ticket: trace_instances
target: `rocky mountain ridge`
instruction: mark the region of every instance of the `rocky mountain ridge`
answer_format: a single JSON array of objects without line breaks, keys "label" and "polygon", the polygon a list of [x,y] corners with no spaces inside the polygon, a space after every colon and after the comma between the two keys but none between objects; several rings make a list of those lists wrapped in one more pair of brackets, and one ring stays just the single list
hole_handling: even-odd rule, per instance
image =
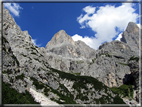
[{"label": "rocky mountain ridge", "polygon": [[45,50],[47,53],[50,52],[53,54],[53,53],[57,55],[60,55],[64,57],[75,58],[90,58],[90,56],[91,52],[95,52],[95,50],[86,45],[84,42],[80,41],[73,41],[73,39],[67,34],[66,33],[64,30],[61,30],[55,34],[51,40],[51,41],[48,42],[45,48]]},{"label": "rocky mountain ridge", "polygon": [[[21,93],[23,93],[31,88],[45,94],[48,98],[60,104],[100,104],[117,104],[124,103],[119,94],[118,94],[110,89],[114,87],[118,87],[115,90],[119,89],[119,87],[125,84],[134,85],[137,93],[133,98],[139,103],[139,84],[138,80],[139,76],[139,70],[138,66],[139,58],[137,52],[139,48],[134,48],[136,50],[135,52],[131,46],[133,42],[133,38],[130,45],[125,42],[117,41],[113,41],[109,43],[105,43],[100,46],[98,50],[95,50],[86,45],[85,43],[80,41],[74,42],[71,37],[62,30],[55,34],[50,42],[46,46],[46,48],[40,48],[36,46],[32,43],[31,38],[27,31],[22,31],[15,22],[14,20],[6,9],[3,9],[3,34],[2,38],[3,72],[2,76],[4,82],[9,84],[15,89]],[[135,32],[134,34],[138,34],[138,30],[131,29],[130,33]],[[131,21],[126,28],[130,29],[133,24]],[[124,39],[124,33],[123,36]]]}]

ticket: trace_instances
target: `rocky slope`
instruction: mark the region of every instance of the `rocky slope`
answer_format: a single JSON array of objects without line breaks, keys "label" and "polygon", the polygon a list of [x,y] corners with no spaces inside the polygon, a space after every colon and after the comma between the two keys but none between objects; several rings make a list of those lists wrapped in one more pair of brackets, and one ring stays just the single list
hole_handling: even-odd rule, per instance
[{"label": "rocky slope", "polygon": [[[134,97],[138,103],[139,101],[139,81],[138,83],[139,72],[138,63],[139,59],[137,51],[135,51],[130,47],[133,43],[134,39],[132,39],[130,44],[123,41],[114,41],[109,43],[105,43],[100,46],[98,50],[94,50],[81,41],[76,42],[68,35],[62,30],[55,34],[51,40],[46,46],[45,48],[40,48],[34,45],[31,40],[31,37],[28,33],[28,31],[22,31],[19,27],[6,9],[3,9],[3,26],[2,47],[3,59],[2,63],[3,67],[2,78],[4,82],[9,84],[20,93],[24,93],[26,91],[35,90],[46,95],[47,98],[60,104],[120,104],[124,104],[123,100],[121,99],[119,94],[114,91],[118,89],[124,84],[134,85],[135,90],[137,93]],[[129,32],[134,34],[138,34],[138,30],[135,30],[135,28],[131,29],[131,21],[127,28]],[[123,38],[127,39],[124,34],[123,33]],[[109,87],[116,87],[116,89],[112,89]],[[133,49],[138,49],[137,47]]]}]

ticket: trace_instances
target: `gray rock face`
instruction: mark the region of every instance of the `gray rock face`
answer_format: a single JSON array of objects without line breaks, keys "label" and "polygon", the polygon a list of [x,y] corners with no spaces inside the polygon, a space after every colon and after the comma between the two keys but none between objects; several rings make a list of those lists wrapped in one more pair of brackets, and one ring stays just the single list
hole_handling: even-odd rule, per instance
[{"label": "gray rock face", "polygon": [[45,48],[45,49],[55,46],[57,46],[66,42],[71,43],[69,44],[75,45],[75,43],[72,38],[68,35],[66,33],[64,30],[61,30],[55,34],[51,40],[52,41],[49,41]]},{"label": "gray rock face", "polygon": [[96,51],[85,44],[85,43],[81,41],[76,41],[78,42],[73,41],[73,40],[69,35],[68,36],[64,30],[60,30],[59,32],[55,34],[51,40],[52,41],[49,41],[45,48],[45,49],[47,53],[50,52],[55,54],[60,55],[64,57],[78,58],[82,57],[87,58],[91,57],[89,55],[90,53]]},{"label": "gray rock face", "polygon": [[138,26],[134,23],[133,22],[129,22],[129,23],[126,29],[123,33],[122,36],[121,41],[129,45],[132,50],[137,53],[138,56],[139,54],[139,48],[140,50],[139,45],[139,34],[140,30]]}]

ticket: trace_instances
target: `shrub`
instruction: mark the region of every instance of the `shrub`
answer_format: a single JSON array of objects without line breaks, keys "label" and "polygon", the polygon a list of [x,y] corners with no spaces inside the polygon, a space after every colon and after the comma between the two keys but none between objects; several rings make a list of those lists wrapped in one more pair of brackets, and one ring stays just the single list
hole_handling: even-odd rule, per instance
[{"label": "shrub", "polygon": [[34,52],[31,52],[31,54],[36,55],[38,55]]},{"label": "shrub", "polygon": [[84,61],[76,61],[77,65],[78,64],[84,63]]},{"label": "shrub", "polygon": [[138,62],[139,61],[139,57],[136,57],[132,56],[129,60],[129,61],[134,60],[136,60]]},{"label": "shrub", "polygon": [[10,84],[3,82],[2,83],[2,104],[39,104],[39,103],[34,101],[34,99],[28,91],[27,91],[24,93],[18,93],[15,89],[11,88]]},{"label": "shrub", "polygon": [[22,74],[15,77],[16,79],[20,79],[23,80],[24,78],[24,74],[22,72]]},{"label": "shrub", "polygon": [[35,50],[37,51],[35,52],[38,52],[36,48],[32,47],[31,48]]},{"label": "shrub", "polygon": [[37,81],[39,80],[34,79],[36,78],[31,77],[30,77],[32,81],[33,79],[33,83],[36,87],[36,89],[40,89],[44,88],[44,84],[40,82]]},{"label": "shrub", "polygon": [[126,85],[125,84],[121,85],[121,86],[117,88],[118,87],[109,88],[115,93],[121,95],[124,97],[128,96],[129,97],[133,98],[133,90],[132,85]]},{"label": "shrub", "polygon": [[128,66],[128,64],[119,62],[119,64],[123,65]]}]

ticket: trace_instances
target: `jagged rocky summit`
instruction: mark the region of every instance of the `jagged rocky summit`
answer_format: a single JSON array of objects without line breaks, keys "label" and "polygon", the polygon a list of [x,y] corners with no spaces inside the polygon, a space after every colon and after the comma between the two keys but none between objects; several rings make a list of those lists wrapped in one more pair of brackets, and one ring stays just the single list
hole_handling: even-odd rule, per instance
[{"label": "jagged rocky summit", "polygon": [[132,49],[138,56],[139,54],[139,50],[140,50],[139,46],[140,42],[139,44],[140,33],[139,35],[140,31],[139,27],[134,23],[134,22],[130,22],[127,27],[125,31],[123,32],[122,36],[121,41],[127,44],[131,47],[131,51]]},{"label": "jagged rocky summit", "polygon": [[52,41],[49,41],[45,48],[45,49],[47,53],[49,52],[53,53],[57,55],[60,55],[65,57],[74,58],[88,58],[90,57],[90,53],[93,52],[95,52],[95,50],[91,48],[83,42],[81,41],[76,41],[78,42],[73,41],[73,39],[67,34],[66,33],[64,30],[60,30],[59,32],[55,34],[51,40]]},{"label": "jagged rocky summit", "polygon": [[[31,37],[28,33],[28,31],[22,31],[19,27],[6,9],[3,9],[3,26],[2,47],[3,59],[2,66],[3,64],[2,78],[3,82],[10,84],[12,88],[16,89],[19,93],[24,93],[27,91],[33,95],[31,90],[35,90],[39,93],[43,93],[47,98],[59,104],[119,104],[123,104],[131,102],[131,105],[136,105],[139,101],[139,94],[140,96],[139,87],[139,59],[138,52],[139,48],[137,44],[139,43],[138,40],[139,38],[134,36],[138,36],[139,30],[136,25],[132,22],[129,23],[127,28],[124,32],[122,36],[122,41],[113,41],[109,43],[107,42],[101,45],[98,50],[94,50],[81,41],[74,41],[64,30],[60,30],[59,32],[54,35],[50,42],[49,41],[44,49],[44,47],[40,48],[34,45],[31,40]],[[126,91],[126,93],[119,93],[115,91],[120,89]],[[132,93],[128,93],[127,88],[132,91]],[[131,97],[134,99],[130,101]],[[133,91],[135,93],[133,96]],[[135,43],[133,47],[133,43]]]}]

